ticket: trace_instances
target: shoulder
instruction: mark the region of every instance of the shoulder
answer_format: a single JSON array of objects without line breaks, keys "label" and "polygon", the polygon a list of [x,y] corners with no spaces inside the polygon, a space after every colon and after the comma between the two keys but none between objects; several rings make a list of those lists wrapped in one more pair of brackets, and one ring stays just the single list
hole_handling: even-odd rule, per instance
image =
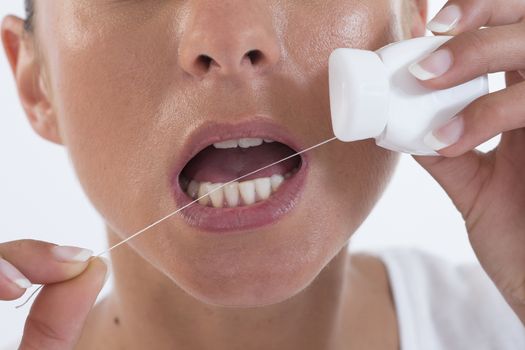
[{"label": "shoulder", "polygon": [[455,265],[435,255],[412,249],[399,248],[370,253],[383,263],[386,269],[394,301],[399,324],[401,341],[404,349],[512,349],[525,349],[525,329],[522,324],[481,267],[477,264]]}]

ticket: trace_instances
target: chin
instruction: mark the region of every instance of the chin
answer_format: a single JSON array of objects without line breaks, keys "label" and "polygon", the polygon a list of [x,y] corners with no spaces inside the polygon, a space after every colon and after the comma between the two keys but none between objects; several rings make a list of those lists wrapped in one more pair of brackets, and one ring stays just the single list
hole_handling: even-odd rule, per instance
[{"label": "chin", "polygon": [[324,265],[324,259],[310,259],[306,261],[301,257],[309,254],[300,254],[297,250],[294,254],[269,257],[263,252],[252,251],[252,259],[247,259],[246,253],[239,256],[211,256],[207,258],[201,257],[198,263],[189,263],[184,270],[179,270],[170,276],[173,281],[188,294],[203,303],[215,306],[235,308],[246,308],[267,306],[283,302],[295,296],[308,286],[320,272]]},{"label": "chin", "polygon": [[[196,281],[190,285],[186,285],[183,289],[190,295],[201,302],[213,306],[231,308],[249,308],[269,306],[283,302],[293,297],[299,293],[309,284],[309,280],[283,280],[279,278],[271,278],[264,281],[254,279],[248,280],[240,278],[239,281],[233,281],[217,284],[210,280],[204,281]],[[237,278],[231,277],[235,280]]]}]

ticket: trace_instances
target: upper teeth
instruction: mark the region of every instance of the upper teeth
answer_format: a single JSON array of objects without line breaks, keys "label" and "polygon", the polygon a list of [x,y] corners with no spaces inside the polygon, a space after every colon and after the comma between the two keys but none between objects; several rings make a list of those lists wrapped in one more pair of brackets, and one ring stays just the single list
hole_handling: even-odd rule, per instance
[{"label": "upper teeth", "polygon": [[263,142],[270,143],[275,141],[269,139],[253,138],[240,138],[242,139],[234,140],[229,140],[221,142],[215,143],[214,142],[213,146],[218,149],[225,149],[241,147],[242,148],[246,148],[260,146]]}]

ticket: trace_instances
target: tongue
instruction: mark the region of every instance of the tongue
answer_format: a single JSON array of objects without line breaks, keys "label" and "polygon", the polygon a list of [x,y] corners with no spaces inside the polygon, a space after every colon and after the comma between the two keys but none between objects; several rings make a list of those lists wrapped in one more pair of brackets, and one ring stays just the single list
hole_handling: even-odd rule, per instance
[{"label": "tongue", "polygon": [[[260,146],[248,148],[220,149],[215,149],[212,145],[202,151],[187,164],[182,173],[188,179],[192,179],[198,182],[225,183],[280,160],[295,153],[292,149],[285,145],[277,142],[265,143]],[[242,179],[244,181],[257,178],[266,177],[276,174],[284,175],[300,165],[300,157],[297,156],[292,158]]]}]

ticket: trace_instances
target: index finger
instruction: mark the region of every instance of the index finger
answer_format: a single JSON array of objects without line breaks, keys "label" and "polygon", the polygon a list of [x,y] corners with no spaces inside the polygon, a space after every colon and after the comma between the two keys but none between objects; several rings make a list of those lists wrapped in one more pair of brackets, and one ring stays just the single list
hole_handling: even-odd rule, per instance
[{"label": "index finger", "polygon": [[30,240],[19,240],[5,243],[0,243],[0,300],[11,300],[19,298],[32,283],[41,284],[47,284],[61,282],[72,278],[82,273],[87,266],[87,260],[93,254],[90,250],[74,247],[66,247],[40,241]]},{"label": "index finger", "polygon": [[427,25],[428,29],[435,33],[455,35],[485,26],[496,26],[516,23],[522,21],[525,14],[525,1],[521,0],[453,0],[447,2],[434,18]]}]

